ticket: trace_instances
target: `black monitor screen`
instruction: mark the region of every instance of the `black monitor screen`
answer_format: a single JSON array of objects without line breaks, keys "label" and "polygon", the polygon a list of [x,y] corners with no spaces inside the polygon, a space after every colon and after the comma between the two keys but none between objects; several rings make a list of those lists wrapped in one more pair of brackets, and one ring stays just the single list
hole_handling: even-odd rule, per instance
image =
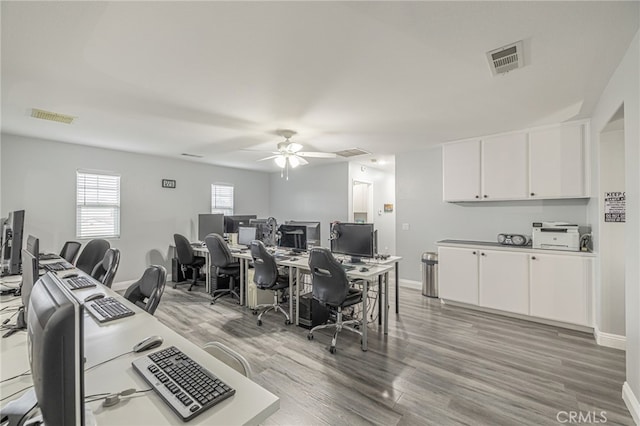
[{"label": "black monitor screen", "polygon": [[[25,317],[28,313],[28,309],[30,296],[32,289],[39,277],[39,268],[38,253],[39,239],[29,236],[30,241],[27,244],[27,249],[22,251],[22,281],[20,290],[21,294],[22,302],[25,312],[24,311]],[[35,256],[30,250],[35,249]]]},{"label": "black monitor screen", "polygon": [[230,216],[224,216],[224,233],[238,233],[239,226],[250,225],[251,219],[256,219],[258,215],[234,215]]},{"label": "black monitor screen", "polygon": [[240,226],[238,229],[238,245],[244,245],[248,247],[252,241],[258,239],[257,236],[258,229],[255,227]]},{"label": "black monitor screen", "polygon": [[206,236],[212,233],[215,233],[222,236],[224,233],[224,214],[199,214],[198,221],[198,237],[199,241],[203,241]]},{"label": "black monitor screen", "polygon": [[308,247],[315,246],[321,246],[320,241],[321,237],[320,230],[320,221],[292,221],[294,220],[285,222],[286,224],[295,225],[302,225],[306,226],[307,230],[306,232],[307,244]]},{"label": "black monitor screen", "polygon": [[4,242],[2,247],[3,261],[8,263],[8,275],[20,275],[21,258],[23,241],[23,232],[25,211],[22,210],[10,212],[3,231]]},{"label": "black monitor screen", "polygon": [[48,272],[32,290],[29,305],[29,314],[27,318],[27,330],[30,365],[34,388],[40,410],[45,424],[54,425],[84,425],[84,419],[83,326],[83,307],[71,294],[62,281],[52,272]]},{"label": "black monitor screen", "polygon": [[285,225],[280,226],[278,230],[280,234],[279,246],[284,248],[288,248],[296,250],[306,250],[307,246],[307,236],[306,234],[307,230],[306,226],[302,225]]},{"label": "black monitor screen", "polygon": [[332,234],[337,238],[331,239],[331,252],[341,254],[354,257],[356,261],[360,258],[371,258],[375,256],[374,247],[374,224],[344,223],[334,223],[331,228]]}]

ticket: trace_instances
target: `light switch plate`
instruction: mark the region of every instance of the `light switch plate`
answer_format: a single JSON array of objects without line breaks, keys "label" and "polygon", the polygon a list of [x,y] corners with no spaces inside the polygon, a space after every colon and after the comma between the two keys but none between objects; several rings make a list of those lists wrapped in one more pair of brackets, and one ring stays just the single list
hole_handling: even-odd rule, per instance
[{"label": "light switch plate", "polygon": [[408,231],[410,228],[409,223],[403,223],[402,226],[402,230],[404,231]]}]

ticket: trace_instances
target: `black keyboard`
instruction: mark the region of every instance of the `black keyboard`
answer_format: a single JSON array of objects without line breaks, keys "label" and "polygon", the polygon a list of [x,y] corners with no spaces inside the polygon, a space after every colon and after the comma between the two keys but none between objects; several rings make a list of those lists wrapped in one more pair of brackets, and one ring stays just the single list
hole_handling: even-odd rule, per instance
[{"label": "black keyboard", "polygon": [[53,253],[40,253],[39,256],[39,260],[51,260],[58,259],[61,257],[57,254]]},{"label": "black keyboard", "polygon": [[349,271],[355,269],[356,267],[352,265],[348,264],[341,264],[341,266],[345,271]]},{"label": "black keyboard", "polygon": [[106,297],[104,298],[98,299],[85,303],[84,306],[97,321],[102,323],[134,315],[133,311],[113,297]]},{"label": "black keyboard", "polygon": [[61,262],[59,262],[47,264],[40,264],[39,266],[49,271],[57,272],[71,269],[75,268],[73,265],[65,261]]},{"label": "black keyboard", "polygon": [[172,346],[131,362],[134,368],[152,387],[171,408],[185,421],[189,420],[222,401],[234,395],[235,391],[202,366],[191,359],[177,348]]},{"label": "black keyboard", "polygon": [[82,289],[84,288],[97,287],[94,281],[87,277],[82,276],[80,277],[76,277],[65,279],[68,287],[72,290]]}]

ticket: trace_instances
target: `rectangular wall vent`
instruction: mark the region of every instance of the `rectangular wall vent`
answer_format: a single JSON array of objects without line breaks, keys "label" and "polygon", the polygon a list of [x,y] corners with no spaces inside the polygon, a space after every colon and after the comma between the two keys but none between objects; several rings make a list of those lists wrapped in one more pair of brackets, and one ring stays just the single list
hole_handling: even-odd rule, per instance
[{"label": "rectangular wall vent", "polygon": [[71,124],[76,117],[47,111],[39,109],[33,108],[31,113],[31,117],[46,120],[58,122],[66,124]]},{"label": "rectangular wall vent", "polygon": [[335,152],[336,155],[344,157],[352,157],[362,155],[370,154],[370,152],[365,151],[359,148],[354,148],[345,150]]},{"label": "rectangular wall vent", "polygon": [[202,155],[186,153],[181,153],[181,156],[196,158],[203,158],[203,156]]},{"label": "rectangular wall vent", "polygon": [[506,73],[510,71],[524,66],[523,44],[521,40],[517,42],[513,43],[491,51],[487,52],[487,56],[491,70],[494,75]]}]

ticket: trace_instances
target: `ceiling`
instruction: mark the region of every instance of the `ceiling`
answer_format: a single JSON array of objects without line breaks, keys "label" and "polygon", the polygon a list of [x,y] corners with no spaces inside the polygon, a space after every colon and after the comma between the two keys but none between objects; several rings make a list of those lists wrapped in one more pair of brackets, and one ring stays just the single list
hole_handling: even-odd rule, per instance
[{"label": "ceiling", "polygon": [[[256,162],[270,153],[282,139],[275,132],[286,127],[299,133],[291,140],[303,144],[305,151],[337,151],[358,147],[373,154],[353,159],[392,159],[394,154],[446,141],[589,117],[602,91],[638,29],[639,2],[200,2],[1,2],[2,132],[177,158],[184,152],[204,156],[194,161],[261,170],[278,170],[271,161]],[[495,77],[490,72],[485,52],[519,40],[524,42],[526,67]],[[71,125],[30,118],[31,107],[78,117]],[[310,158],[311,164],[323,164],[334,160]]]}]

